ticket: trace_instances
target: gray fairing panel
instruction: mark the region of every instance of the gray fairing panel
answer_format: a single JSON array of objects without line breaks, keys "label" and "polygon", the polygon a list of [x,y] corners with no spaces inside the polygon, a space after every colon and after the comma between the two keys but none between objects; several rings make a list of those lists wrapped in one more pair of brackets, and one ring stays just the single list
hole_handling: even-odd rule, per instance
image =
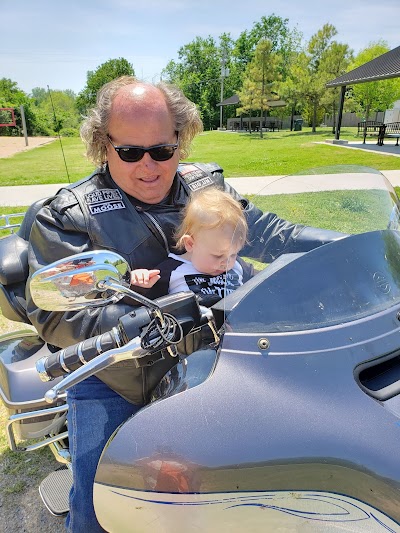
[{"label": "gray fairing panel", "polygon": [[[204,367],[203,378],[185,388],[185,378],[180,374],[179,389],[173,386],[120,427],[104,451],[96,474],[96,484],[120,489],[152,493],[185,494],[237,493],[257,491],[318,491],[345,495],[368,504],[400,523],[400,469],[399,452],[400,424],[400,395],[395,393],[379,402],[369,390],[367,381],[361,382],[359,367],[390,357],[395,361],[398,355],[400,334],[397,267],[395,263],[398,235],[390,236],[385,232],[378,232],[372,236],[372,242],[391,258],[390,267],[380,261],[380,267],[393,285],[392,301],[372,280],[368,286],[367,277],[378,265],[367,264],[357,280],[353,275],[355,297],[366,304],[356,318],[338,322],[335,310],[340,297],[333,298],[331,321],[327,326],[305,327],[298,330],[281,328],[268,332],[262,329],[261,320],[252,307],[259,305],[257,298],[267,302],[263,288],[273,281],[268,276],[249,292],[236,299],[228,315],[228,331],[224,336],[214,363]],[[244,317],[254,313],[260,326],[259,330],[243,331]],[[366,256],[367,242],[355,238],[352,245],[360,244],[358,258]],[[288,269],[295,269],[295,260],[273,274],[280,277]],[[363,295],[363,290],[375,295],[376,305],[370,305]],[[268,339],[268,348],[261,349],[260,339]],[[328,254],[330,245],[325,245],[317,253]],[[313,251],[299,258],[299,263],[317,252]],[[389,368],[389,376],[397,376],[397,371]],[[343,307],[349,301],[343,293]],[[334,244],[341,248],[345,240]],[[331,279],[339,279],[333,270]],[[190,370],[190,355],[186,360]],[[312,316],[305,309],[304,316]],[[354,268],[358,262],[350,261]],[[280,299],[277,290],[275,301]]]},{"label": "gray fairing panel", "polygon": [[47,383],[42,382],[36,369],[35,364],[38,359],[50,354],[47,344],[32,331],[23,331],[8,335],[3,335],[0,340],[0,392],[1,398],[7,408],[12,412],[16,410],[26,410],[33,407],[33,402],[42,399],[44,408],[49,406],[44,399],[44,395],[48,389],[61,379]]}]

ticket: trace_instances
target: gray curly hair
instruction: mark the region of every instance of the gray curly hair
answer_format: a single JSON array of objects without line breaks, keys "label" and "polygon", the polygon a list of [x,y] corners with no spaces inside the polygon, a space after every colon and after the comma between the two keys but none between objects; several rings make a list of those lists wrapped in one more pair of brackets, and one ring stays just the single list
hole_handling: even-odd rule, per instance
[{"label": "gray curly hair", "polygon": [[[142,82],[131,76],[123,76],[105,84],[98,92],[96,106],[90,110],[81,127],[81,137],[86,146],[86,157],[98,167],[107,161],[107,146],[108,140],[107,136],[112,104],[117,91],[122,87],[130,84],[153,85],[149,83]],[[188,158],[192,141],[195,136],[203,131],[203,126],[197,106],[187,98],[180,89],[173,85],[161,82],[153,86],[162,92],[175,123],[175,131],[179,132],[179,146],[181,159]]]}]

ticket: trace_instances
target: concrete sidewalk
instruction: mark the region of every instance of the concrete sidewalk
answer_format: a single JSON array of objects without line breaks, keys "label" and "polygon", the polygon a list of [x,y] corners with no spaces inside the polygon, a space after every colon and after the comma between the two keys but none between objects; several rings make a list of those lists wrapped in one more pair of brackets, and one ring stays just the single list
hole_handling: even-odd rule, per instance
[{"label": "concrete sidewalk", "polygon": [[[51,196],[57,192],[62,187],[69,184],[53,184],[49,185],[38,185],[24,186],[0,187],[0,206],[26,206],[31,205],[34,201]],[[265,176],[261,177],[246,177],[228,178],[225,180],[241,194],[257,194],[265,187],[272,182],[278,180],[283,176]],[[400,186],[400,170],[381,171],[394,186]],[[336,179],[349,181],[345,174],[342,175],[338,174]]]}]

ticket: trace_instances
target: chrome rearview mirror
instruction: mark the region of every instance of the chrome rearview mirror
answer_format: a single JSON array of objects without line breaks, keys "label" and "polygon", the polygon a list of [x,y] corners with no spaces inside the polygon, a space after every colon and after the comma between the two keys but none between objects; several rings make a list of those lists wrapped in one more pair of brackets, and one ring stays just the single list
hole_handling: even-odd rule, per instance
[{"label": "chrome rearview mirror", "polygon": [[34,273],[31,279],[30,288],[33,300],[38,307],[47,311],[59,311],[78,310],[85,307],[96,306],[96,307],[120,300],[129,291],[130,279],[130,268],[127,262],[120,256],[114,252],[99,250],[79,254],[67,257],[42,268]]}]

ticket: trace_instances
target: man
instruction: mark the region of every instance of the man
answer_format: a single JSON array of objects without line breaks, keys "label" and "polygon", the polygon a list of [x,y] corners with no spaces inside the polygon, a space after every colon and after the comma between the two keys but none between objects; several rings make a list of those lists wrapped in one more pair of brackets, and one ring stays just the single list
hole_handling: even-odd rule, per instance
[{"label": "man", "polygon": [[[58,193],[39,211],[31,231],[29,250],[30,273],[60,258],[93,249],[110,249],[124,257],[132,268],[153,268],[165,258],[173,244],[173,231],[180,221],[180,214],[192,190],[215,185],[228,191],[243,204],[250,230],[249,244],[242,253],[269,261],[286,251],[306,251],[336,238],[337,234],[291,224],[272,214],[265,215],[223,182],[222,170],[216,164],[189,164],[178,168],[179,160],[187,157],[192,139],[202,131],[202,123],[195,105],[174,87],[163,84],[156,86],[140,82],[130,77],[122,77],[105,85],[99,93],[96,106],[83,123],[81,134],[87,148],[87,155],[99,167],[92,175]],[[75,533],[103,531],[95,516],[93,505],[93,482],[99,457],[108,438],[119,425],[147,402],[151,391],[162,377],[175,363],[172,358],[139,368],[130,362],[119,363],[70,389],[67,396],[69,408],[68,425],[74,482],[70,497],[70,513],[67,519],[67,530]],[[120,317],[134,308],[123,301],[102,308],[69,312],[46,312],[35,307],[27,283],[27,303],[29,318],[44,339],[58,348],[63,348],[111,329]]]}]

